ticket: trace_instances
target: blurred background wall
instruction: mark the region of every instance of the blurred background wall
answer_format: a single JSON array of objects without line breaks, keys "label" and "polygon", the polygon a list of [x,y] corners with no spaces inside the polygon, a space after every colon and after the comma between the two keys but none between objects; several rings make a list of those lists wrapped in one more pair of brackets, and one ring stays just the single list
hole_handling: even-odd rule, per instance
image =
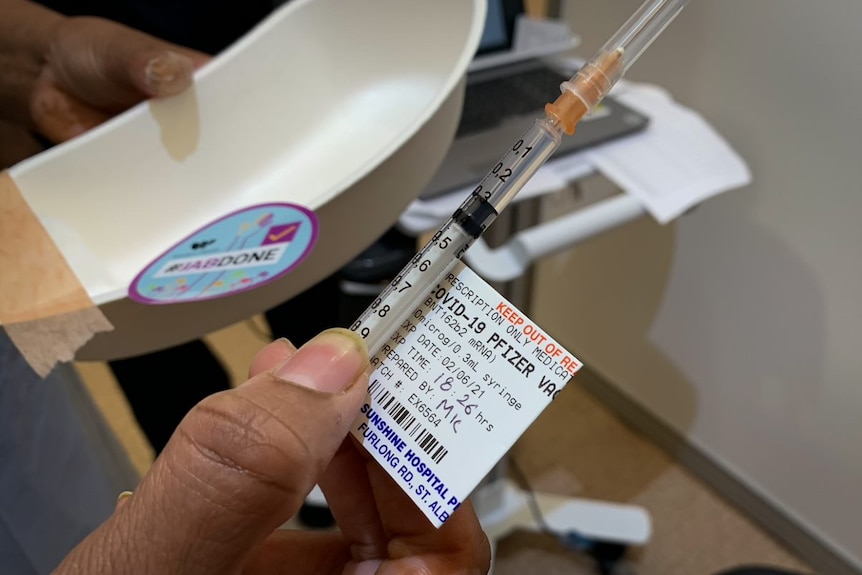
[{"label": "blurred background wall", "polygon": [[[646,218],[544,262],[538,267],[532,305],[534,318],[620,391],[674,429],[731,474],[846,559],[862,568],[862,301],[862,4],[857,0],[693,1],[629,72],[628,78],[665,86],[677,100],[701,113],[750,164],[754,184],[713,199],[668,227]],[[583,40],[577,54],[587,57],[639,6],[641,0],[562,0],[558,10]]]}]

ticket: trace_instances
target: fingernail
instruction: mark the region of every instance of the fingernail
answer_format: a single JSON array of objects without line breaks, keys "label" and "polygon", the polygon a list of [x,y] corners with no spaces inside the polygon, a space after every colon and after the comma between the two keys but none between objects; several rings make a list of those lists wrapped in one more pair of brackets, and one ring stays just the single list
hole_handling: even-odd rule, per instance
[{"label": "fingernail", "polygon": [[177,52],[167,51],[149,60],[145,69],[145,81],[148,89],[156,96],[176,94],[186,88],[190,82],[194,71],[194,65],[191,59]]},{"label": "fingernail", "polygon": [[118,503],[126,499],[132,495],[134,493],[131,491],[123,491],[118,495],[117,500]]},{"label": "fingernail", "polygon": [[363,339],[349,330],[337,328],[328,330],[320,334],[300,348],[295,354],[273,372],[275,376],[290,383],[328,393],[337,393],[349,388],[365,369],[368,363],[367,350]]},{"label": "fingernail", "polygon": [[273,343],[276,343],[280,345],[285,346],[291,350],[295,349],[295,347],[290,340],[285,337],[280,337],[276,339],[275,339]]}]

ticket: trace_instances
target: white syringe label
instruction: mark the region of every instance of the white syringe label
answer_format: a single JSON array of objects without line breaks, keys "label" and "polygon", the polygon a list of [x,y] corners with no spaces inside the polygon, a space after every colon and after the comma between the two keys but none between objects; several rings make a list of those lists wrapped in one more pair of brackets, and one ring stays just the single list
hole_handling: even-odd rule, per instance
[{"label": "white syringe label", "polygon": [[369,394],[350,432],[399,484],[436,527],[444,523],[579,369],[581,363],[462,263],[458,264],[428,295],[370,362],[376,368],[370,379]]}]

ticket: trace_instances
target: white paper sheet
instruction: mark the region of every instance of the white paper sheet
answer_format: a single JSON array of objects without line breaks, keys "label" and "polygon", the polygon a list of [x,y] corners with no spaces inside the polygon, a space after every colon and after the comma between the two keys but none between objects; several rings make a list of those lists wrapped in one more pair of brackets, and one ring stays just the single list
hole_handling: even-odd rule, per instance
[{"label": "white paper sheet", "polygon": [[751,182],[751,175],[745,162],[711,126],[698,114],[673,101],[666,92],[653,86],[627,84],[613,94],[618,100],[647,115],[651,120],[650,125],[644,132],[585,151],[586,158],[595,168],[625,191],[639,199],[659,223],[668,223],[689,209],[712,196],[746,185]]}]

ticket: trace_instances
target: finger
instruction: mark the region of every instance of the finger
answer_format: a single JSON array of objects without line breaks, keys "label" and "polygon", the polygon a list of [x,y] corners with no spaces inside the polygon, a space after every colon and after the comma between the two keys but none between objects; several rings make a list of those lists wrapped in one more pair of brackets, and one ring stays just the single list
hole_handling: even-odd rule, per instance
[{"label": "finger", "polygon": [[[428,572],[439,572],[430,568],[441,569],[444,565],[471,566],[486,572],[490,563],[490,544],[469,501],[463,502],[447,521],[437,530],[407,495],[380,466],[369,467],[369,479],[372,486],[383,526],[390,539],[388,547],[389,557],[395,560],[403,560],[400,568],[417,560],[424,561]],[[402,572],[388,567],[381,570],[380,574]]]},{"label": "finger", "polygon": [[[364,342],[348,330],[329,330],[309,342],[274,370],[259,374],[238,388],[208,397],[190,412],[129,501],[100,530],[103,553],[120,554],[118,560],[152,566],[151,572],[180,572],[189,574],[231,571],[238,568],[244,558],[274,530],[296,512],[347,433],[366,392],[368,360]],[[110,543],[120,546],[119,553]]]},{"label": "finger", "polygon": [[243,568],[242,575],[314,575],[341,574],[350,559],[349,549],[342,536],[336,532],[300,531],[278,530],[268,537],[264,543],[252,553]]},{"label": "finger", "polygon": [[76,97],[98,109],[116,113],[148,98],[175,95],[187,89],[192,84],[194,71],[208,61],[209,57],[201,53],[166,42],[149,35],[106,19],[86,17],[66,18],[57,28],[47,58],[49,66],[54,72],[61,86]]},{"label": "finger", "polygon": [[74,96],[59,87],[53,73],[50,69],[45,69],[37,80],[32,94],[31,105],[31,115],[36,129],[44,136],[54,143],[61,143],[71,139],[99,125],[109,119],[109,115],[88,105]]},{"label": "finger", "polygon": [[342,444],[318,482],[325,495],[328,506],[346,542],[350,547],[352,560],[359,561],[383,558],[387,557],[387,542],[368,475],[368,466],[377,464],[358,450],[352,439],[348,438]]},{"label": "finger", "polygon": [[253,359],[249,368],[248,377],[252,378],[257,375],[266,372],[283,363],[295,354],[297,350],[293,344],[288,340],[284,338],[280,338],[260,350]]},{"label": "finger", "polygon": [[126,73],[131,84],[143,93],[153,97],[165,97],[179,94],[191,86],[195,70],[201,67],[210,59],[206,56],[187,52],[177,47],[154,46],[149,50],[134,51],[129,49],[126,56],[127,60],[117,59],[114,63],[118,72],[122,71]]}]

